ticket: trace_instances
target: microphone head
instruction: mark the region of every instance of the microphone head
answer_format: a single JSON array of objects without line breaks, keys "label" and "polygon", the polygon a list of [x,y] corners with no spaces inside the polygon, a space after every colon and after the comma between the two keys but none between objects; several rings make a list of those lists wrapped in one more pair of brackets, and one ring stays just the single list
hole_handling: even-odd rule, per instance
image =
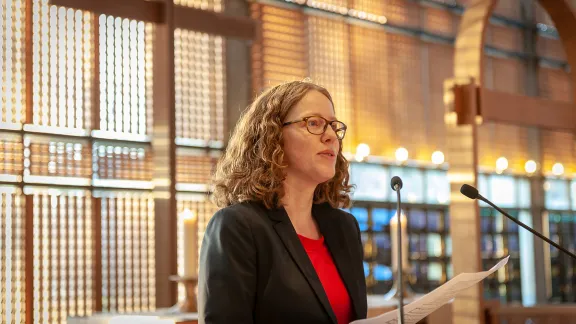
[{"label": "microphone head", "polygon": [[460,190],[460,191],[462,194],[471,199],[477,199],[479,195],[478,190],[474,187],[471,186],[467,184],[463,184]]},{"label": "microphone head", "polygon": [[391,186],[394,191],[399,190],[402,188],[403,184],[401,178],[397,176],[394,176],[391,180]]}]

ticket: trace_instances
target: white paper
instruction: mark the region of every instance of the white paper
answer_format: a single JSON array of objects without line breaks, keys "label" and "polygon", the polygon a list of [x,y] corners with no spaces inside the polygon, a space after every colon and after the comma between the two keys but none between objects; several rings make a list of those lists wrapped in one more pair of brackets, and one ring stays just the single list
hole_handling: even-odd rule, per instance
[{"label": "white paper", "polygon": [[[427,316],[439,308],[453,299],[460,292],[474,285],[482,280],[502,267],[508,262],[509,256],[507,256],[490,269],[491,270],[475,273],[463,273],[458,275],[441,286],[419,299],[403,307],[404,313],[404,324],[414,324]],[[395,324],[399,322],[398,315],[398,310],[394,310],[372,318],[354,321],[349,324]]]}]

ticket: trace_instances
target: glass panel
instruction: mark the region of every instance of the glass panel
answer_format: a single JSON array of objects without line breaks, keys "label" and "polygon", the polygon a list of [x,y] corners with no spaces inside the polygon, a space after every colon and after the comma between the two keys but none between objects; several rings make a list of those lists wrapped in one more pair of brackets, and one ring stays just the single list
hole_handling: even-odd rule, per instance
[{"label": "glass panel", "polygon": [[428,245],[427,252],[429,257],[438,257],[442,256],[442,247],[441,243],[442,239],[440,235],[438,234],[428,234],[427,241],[427,247]]},{"label": "glass panel", "polygon": [[572,180],[571,185],[571,194],[572,210],[576,210],[576,180]]},{"label": "glass panel", "polygon": [[374,269],[374,276],[377,281],[387,281],[392,280],[393,276],[391,268],[387,266],[381,264],[377,264]]},{"label": "glass panel", "polygon": [[426,203],[433,204],[445,204],[449,203],[450,193],[450,186],[449,181],[447,176],[447,172],[439,170],[425,170],[426,178],[426,185],[427,183],[426,192]]},{"label": "glass panel", "polygon": [[515,181],[514,177],[510,176],[498,175],[490,175],[490,192],[489,199],[495,204],[501,207],[516,207],[517,204],[516,199],[516,190]]},{"label": "glass panel", "polygon": [[529,179],[523,178],[518,178],[517,181],[519,193],[519,200],[517,204],[518,209],[519,208],[525,208],[527,209],[531,207],[531,192],[530,183]]},{"label": "glass panel", "polygon": [[[481,194],[491,200],[490,190],[489,185],[489,176],[485,174],[479,174],[477,179],[478,183],[478,187],[477,188]],[[478,201],[480,207],[481,206],[487,206],[489,205],[482,201]]]},{"label": "glass panel", "polygon": [[396,212],[394,210],[378,208],[374,208],[372,211],[373,230],[376,231],[382,231],[386,228],[385,227],[389,226],[390,220]]},{"label": "glass panel", "polygon": [[441,263],[433,262],[428,265],[428,280],[433,281],[440,281],[442,278],[443,270],[442,272],[442,267]]},{"label": "glass panel", "polygon": [[407,216],[410,231],[417,230],[424,230],[426,227],[426,212],[422,210],[410,210],[409,213],[408,218]]},{"label": "glass panel", "polygon": [[388,196],[388,192],[392,191],[389,185],[390,181],[388,169],[380,165],[372,164],[351,163],[351,178],[350,183],[356,185],[352,196],[354,200],[381,201],[385,201]]},{"label": "glass panel", "polygon": [[565,180],[555,179],[547,179],[544,184],[545,196],[545,205],[547,209],[558,210],[566,210],[570,208],[569,200],[568,185]]},{"label": "glass panel", "polygon": [[443,228],[442,227],[442,222],[441,224],[442,218],[442,213],[438,211],[428,211],[427,215],[428,221],[427,227],[429,231],[441,231],[445,229]]},{"label": "glass panel", "polygon": [[364,231],[368,230],[368,213],[367,209],[363,208],[361,208],[353,207],[351,210],[351,214],[355,216],[359,224],[360,231]]},{"label": "glass panel", "polygon": [[[425,202],[424,194],[425,190],[424,185],[424,178],[421,170],[414,168],[410,168],[390,167],[390,175],[391,177],[396,175],[401,177],[403,181],[402,196],[402,200],[407,203],[421,203]],[[397,197],[395,191],[390,190],[389,201],[396,201]]]}]

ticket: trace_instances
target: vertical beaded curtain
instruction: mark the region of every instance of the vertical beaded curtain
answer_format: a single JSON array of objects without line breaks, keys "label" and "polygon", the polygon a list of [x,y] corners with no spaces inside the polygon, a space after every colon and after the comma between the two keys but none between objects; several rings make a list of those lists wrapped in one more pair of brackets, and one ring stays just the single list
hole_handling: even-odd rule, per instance
[{"label": "vertical beaded curtain", "polygon": [[0,186],[0,224],[0,282],[2,282],[0,289],[0,319],[2,323],[13,324],[25,323],[26,314],[25,303],[26,305],[25,284],[25,237],[24,198],[19,188],[4,186]]},{"label": "vertical beaded curtain", "polygon": [[175,29],[175,57],[176,109],[176,134],[178,138],[188,139],[198,146],[215,145],[223,147],[225,118],[225,88],[224,38],[220,36],[215,36],[187,30]]},{"label": "vertical beaded curtain", "polygon": [[25,1],[19,0],[17,1],[2,1],[1,6],[0,20],[1,24],[0,31],[0,82],[2,85],[0,92],[0,125],[12,128],[19,128],[25,119],[24,106],[24,98],[26,89],[25,78],[25,52],[24,35],[25,13]]},{"label": "vertical beaded curtain", "polygon": [[32,123],[39,126],[75,129],[86,129],[91,128],[92,92],[92,81],[94,70],[93,28],[92,15],[85,12],[48,5],[48,0],[37,0],[33,2],[33,38],[32,42],[33,68],[33,106]]},{"label": "vertical beaded curtain", "polygon": [[[4,216],[0,222],[1,249],[0,258],[0,277],[5,284],[0,291],[1,302],[0,316],[2,323],[21,323],[25,319],[24,269],[24,220],[25,194],[32,197],[30,206],[33,216],[32,246],[33,256],[33,318],[36,323],[64,323],[67,316],[91,314],[94,310],[95,288],[92,281],[95,270],[92,193],[84,189],[61,190],[49,185],[60,183],[86,185],[93,179],[151,181],[151,149],[145,144],[120,144],[62,136],[69,130],[95,130],[133,135],[148,135],[152,124],[152,24],[106,16],[96,17],[90,13],[48,5],[48,0],[32,0],[28,9],[25,0],[6,0],[1,2],[0,53],[0,79],[2,86],[0,101],[0,129],[21,129],[27,115],[26,109],[25,54],[28,48],[31,54],[31,107],[29,124],[47,134],[0,133],[0,181],[26,183],[30,180],[41,181],[47,186],[25,187],[24,195],[17,186],[3,185],[0,189],[0,206]],[[102,202],[103,216],[107,217],[107,233],[122,233],[131,238],[115,246],[115,251],[123,261],[108,269],[109,278],[120,275],[123,279],[122,286],[115,291],[115,304],[103,300],[110,311],[148,309],[155,307],[153,217],[153,200],[146,191],[135,195],[111,191]],[[30,12],[31,33],[30,44],[25,41],[26,9]],[[147,228],[147,234],[129,234]]]},{"label": "vertical beaded curtain", "polygon": [[41,323],[66,323],[67,316],[80,316],[89,315],[93,312],[94,292],[94,287],[92,279],[94,275],[94,254],[91,195],[89,191],[81,190],[59,190],[37,189],[26,194],[33,195],[33,214],[33,284],[34,288],[33,299],[34,321]]},{"label": "vertical beaded curtain", "polygon": [[102,311],[135,312],[153,310],[156,304],[155,295],[155,270],[154,199],[151,193],[110,191],[104,191],[99,193],[102,203],[100,224],[101,228],[102,280]]},{"label": "vertical beaded curtain", "polygon": [[99,49],[100,122],[98,126],[100,131],[144,135],[148,134],[152,125],[152,63],[153,25],[148,23],[104,15],[100,15],[98,19]]}]

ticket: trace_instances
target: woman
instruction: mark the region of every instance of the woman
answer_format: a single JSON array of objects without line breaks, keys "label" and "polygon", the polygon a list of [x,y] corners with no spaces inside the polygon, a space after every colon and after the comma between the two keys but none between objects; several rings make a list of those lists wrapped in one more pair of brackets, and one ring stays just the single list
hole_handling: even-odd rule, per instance
[{"label": "woman", "polygon": [[221,323],[336,323],[341,324],[367,317],[366,288],[363,267],[363,250],[358,224],[354,217],[338,208],[349,205],[348,164],[341,151],[346,125],[336,120],[331,97],[327,90],[311,83],[298,81],[279,85],[260,95],[241,117],[231,137],[227,148],[216,168],[214,198],[221,209],[211,219],[206,229],[200,255],[198,294],[199,323]]}]

